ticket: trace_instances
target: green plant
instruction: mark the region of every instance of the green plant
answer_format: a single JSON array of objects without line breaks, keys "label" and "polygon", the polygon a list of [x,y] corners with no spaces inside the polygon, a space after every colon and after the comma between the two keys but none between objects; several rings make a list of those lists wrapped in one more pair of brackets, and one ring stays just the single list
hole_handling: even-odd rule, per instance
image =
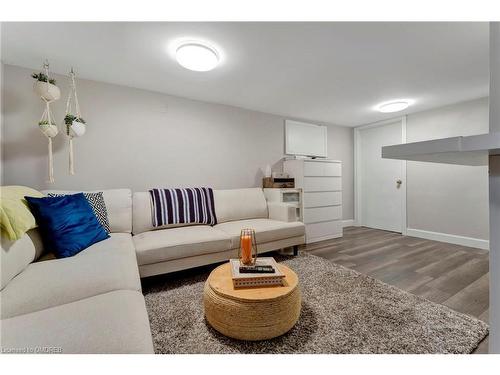
[{"label": "green plant", "polygon": [[50,83],[55,85],[57,80],[53,79],[48,79],[47,75],[41,72],[39,73],[32,73],[32,78],[36,79],[39,81],[43,82],[47,82],[47,78],[49,82]]},{"label": "green plant", "polygon": [[71,114],[67,114],[64,119],[65,124],[67,125],[71,125],[73,121],[79,122],[84,124],[86,123],[84,119],[73,115]]},{"label": "green plant", "polygon": [[49,121],[47,120],[42,120],[41,122],[40,120],[38,124],[41,125],[56,125],[53,123],[49,123]]},{"label": "green plant", "polygon": [[71,125],[72,123],[76,118],[77,117],[71,114],[67,114],[64,119],[65,124],[67,125]]}]

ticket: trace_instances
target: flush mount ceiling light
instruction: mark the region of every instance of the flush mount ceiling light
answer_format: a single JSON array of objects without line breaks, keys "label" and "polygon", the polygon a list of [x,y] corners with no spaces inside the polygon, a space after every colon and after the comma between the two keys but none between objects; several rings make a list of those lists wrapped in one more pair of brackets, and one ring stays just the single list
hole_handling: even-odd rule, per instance
[{"label": "flush mount ceiling light", "polygon": [[410,105],[414,103],[414,101],[413,100],[403,99],[397,99],[399,100],[395,100],[378,104],[375,108],[380,112],[385,113],[387,113],[398,112],[408,108]]},{"label": "flush mount ceiling light", "polygon": [[177,48],[175,53],[177,62],[186,69],[203,72],[212,70],[219,64],[219,55],[215,49],[202,42],[190,41],[182,44]]}]

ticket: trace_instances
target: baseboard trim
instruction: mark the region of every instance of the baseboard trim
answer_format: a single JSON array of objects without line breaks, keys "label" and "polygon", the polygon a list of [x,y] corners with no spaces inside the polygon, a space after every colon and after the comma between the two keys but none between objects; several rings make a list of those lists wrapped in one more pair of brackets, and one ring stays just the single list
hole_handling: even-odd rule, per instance
[{"label": "baseboard trim", "polygon": [[353,219],[349,219],[347,220],[343,220],[342,222],[342,226],[344,227],[355,226],[356,224],[355,225],[355,220]]},{"label": "baseboard trim", "polygon": [[489,241],[487,240],[461,236],[442,233],[423,230],[407,228],[407,236],[415,237],[437,241],[455,244],[470,247],[478,248],[486,250],[489,250]]},{"label": "baseboard trim", "polygon": [[306,244],[309,244],[322,241],[338,238],[341,238],[343,235],[343,233],[339,233],[337,234],[324,236],[320,237],[316,237],[311,239],[306,239]]}]

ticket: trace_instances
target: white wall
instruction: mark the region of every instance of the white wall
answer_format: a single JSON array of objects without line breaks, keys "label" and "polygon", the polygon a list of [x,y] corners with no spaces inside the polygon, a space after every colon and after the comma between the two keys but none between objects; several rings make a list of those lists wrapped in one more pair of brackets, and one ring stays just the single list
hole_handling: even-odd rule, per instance
[{"label": "white wall", "polygon": [[[409,228],[486,240],[489,236],[488,203],[488,170],[486,166],[480,167],[407,161],[407,211]],[[483,98],[409,115],[407,119],[407,142],[414,142],[447,137],[488,133],[488,98]]]},{"label": "white wall", "polygon": [[[207,103],[126,87],[79,79],[77,84],[82,113],[88,124],[86,136],[75,141],[76,176],[68,175],[68,153],[67,138],[63,133],[55,139],[55,188],[68,189],[101,189],[119,187],[130,187],[137,191],[154,187],[207,185],[216,188],[231,188],[261,186],[262,169],[269,163],[277,170],[284,155],[284,118],[234,107]],[[2,111],[4,118],[2,129],[2,159],[4,184],[19,184],[41,189],[51,186],[47,183],[47,141],[36,126],[44,108],[32,89],[31,70],[5,64],[3,80]],[[353,219],[353,129],[326,124],[328,128],[328,157],[343,161],[344,219]],[[54,114],[62,121],[68,84],[67,77],[55,76],[64,97],[53,106]]]}]

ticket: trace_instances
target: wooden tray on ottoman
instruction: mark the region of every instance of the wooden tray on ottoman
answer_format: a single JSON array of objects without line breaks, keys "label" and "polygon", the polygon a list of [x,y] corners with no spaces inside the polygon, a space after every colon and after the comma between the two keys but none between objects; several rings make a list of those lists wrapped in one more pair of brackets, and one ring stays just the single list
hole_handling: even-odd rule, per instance
[{"label": "wooden tray on ottoman", "polygon": [[262,340],[277,337],[289,331],[296,323],[299,317],[301,308],[301,297],[297,275],[290,269],[280,263],[277,267],[286,275],[283,282],[283,286],[257,287],[245,289],[235,289],[233,285],[230,264],[226,263],[213,270],[206,281],[204,289],[204,304],[206,321],[215,329],[226,336],[242,340]]}]

